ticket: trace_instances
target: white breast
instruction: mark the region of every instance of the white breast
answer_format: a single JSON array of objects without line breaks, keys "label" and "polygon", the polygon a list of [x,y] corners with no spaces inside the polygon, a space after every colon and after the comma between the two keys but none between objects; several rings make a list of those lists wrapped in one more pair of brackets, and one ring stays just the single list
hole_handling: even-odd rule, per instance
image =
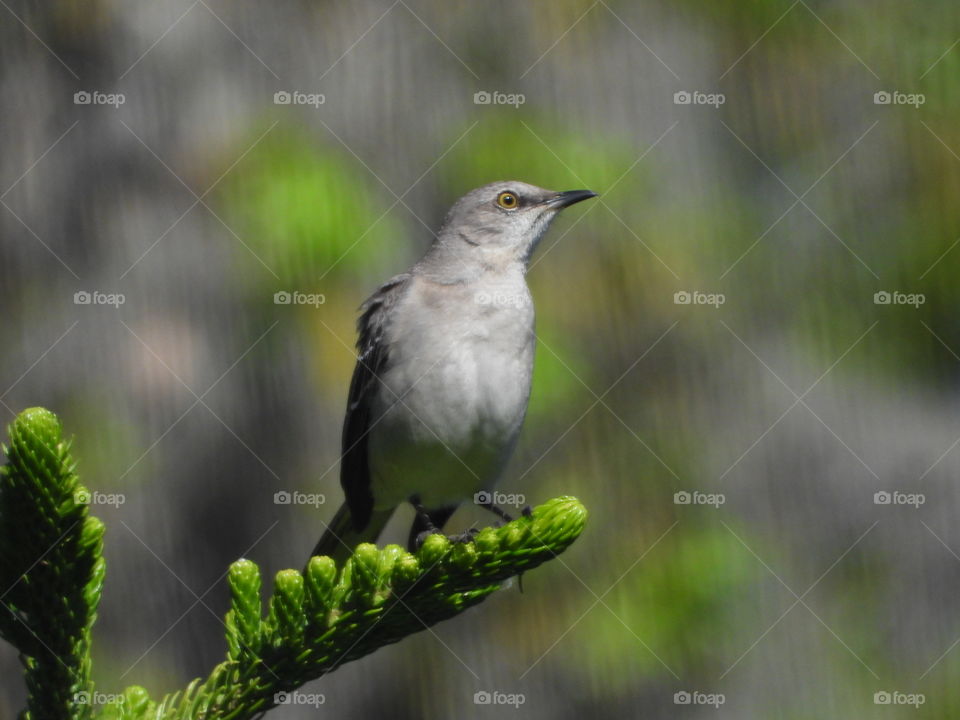
[{"label": "white breast", "polygon": [[491,488],[498,478],[516,442],[529,398],[535,342],[533,303],[521,273],[505,275],[496,284],[486,281],[480,286],[437,286],[416,280],[389,327],[389,370],[382,376],[387,389],[380,393],[374,408],[369,447],[375,503],[382,507],[404,501],[412,492],[418,492],[428,508],[466,499],[478,490]]}]

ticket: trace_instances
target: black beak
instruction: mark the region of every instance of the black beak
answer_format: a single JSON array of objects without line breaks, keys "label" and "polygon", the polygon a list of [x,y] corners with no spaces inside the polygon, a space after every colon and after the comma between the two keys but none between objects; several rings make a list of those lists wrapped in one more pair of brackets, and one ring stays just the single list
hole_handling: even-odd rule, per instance
[{"label": "black beak", "polygon": [[565,208],[581,201],[592,198],[597,196],[597,193],[589,190],[572,190],[561,192],[549,199],[546,204],[552,207],[559,209]]}]

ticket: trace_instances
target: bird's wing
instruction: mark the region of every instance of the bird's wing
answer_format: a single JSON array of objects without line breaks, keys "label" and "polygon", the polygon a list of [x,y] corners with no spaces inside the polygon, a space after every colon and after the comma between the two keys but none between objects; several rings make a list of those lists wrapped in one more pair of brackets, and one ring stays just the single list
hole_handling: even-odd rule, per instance
[{"label": "bird's wing", "polygon": [[390,312],[408,288],[411,275],[401,274],[392,278],[363,303],[357,324],[359,337],[357,342],[358,358],[351,381],[342,436],[341,481],[355,530],[363,530],[370,521],[373,505],[368,456],[368,436],[371,425],[378,419],[371,417],[372,404],[380,376],[388,366],[389,360],[384,334]]}]

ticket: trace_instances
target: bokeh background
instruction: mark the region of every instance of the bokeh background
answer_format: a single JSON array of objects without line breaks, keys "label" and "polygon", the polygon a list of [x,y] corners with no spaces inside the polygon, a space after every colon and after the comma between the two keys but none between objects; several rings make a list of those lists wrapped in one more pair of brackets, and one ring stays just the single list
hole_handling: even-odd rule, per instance
[{"label": "bokeh background", "polygon": [[[95,677],[104,693],[141,683],[156,697],[207,671],[222,656],[227,564],[243,555],[268,573],[300,565],[341,498],[337,477],[340,427],[352,365],[356,307],[379,283],[418,259],[452,201],[477,184],[513,177],[555,189],[591,188],[602,197],[568,210],[543,242],[530,272],[540,339],[531,407],[518,450],[501,487],[532,502],[574,493],[592,512],[587,531],[569,552],[467,614],[350,665],[304,689],[326,696],[322,709],[278,707],[270,717],[616,717],[955,717],[960,711],[958,446],[960,174],[960,18],[953,3],[767,1],[349,2],[4,2],[0,11],[0,415],[41,404],[57,412],[73,435],[85,485],[126,501],[93,509],[106,523],[107,585],[95,634]],[[11,718],[24,704],[16,655],[0,648],[0,715]],[[479,690],[524,694],[522,709],[475,705]],[[923,694],[921,707],[875,705],[878,691]],[[723,693],[723,706],[677,705],[675,692]],[[275,504],[281,490],[325,494],[320,506]],[[275,305],[281,291],[323,294],[321,306]],[[719,506],[675,503],[682,491],[723,495]],[[522,94],[523,104],[475,103],[477,92]],[[83,292],[124,295],[117,307],[74,301]],[[877,504],[877,492],[913,494],[916,504]],[[487,519],[465,507],[450,527]],[[400,540],[410,516],[404,509],[389,535]],[[284,91],[304,102],[274,102]]]}]

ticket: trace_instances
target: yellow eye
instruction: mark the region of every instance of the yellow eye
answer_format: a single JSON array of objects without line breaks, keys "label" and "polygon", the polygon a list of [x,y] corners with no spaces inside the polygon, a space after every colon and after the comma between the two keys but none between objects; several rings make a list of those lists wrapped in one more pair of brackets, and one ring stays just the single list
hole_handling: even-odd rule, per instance
[{"label": "yellow eye", "polygon": [[517,208],[519,204],[519,200],[516,194],[509,191],[503,191],[497,197],[497,204],[502,208],[510,210]]}]

